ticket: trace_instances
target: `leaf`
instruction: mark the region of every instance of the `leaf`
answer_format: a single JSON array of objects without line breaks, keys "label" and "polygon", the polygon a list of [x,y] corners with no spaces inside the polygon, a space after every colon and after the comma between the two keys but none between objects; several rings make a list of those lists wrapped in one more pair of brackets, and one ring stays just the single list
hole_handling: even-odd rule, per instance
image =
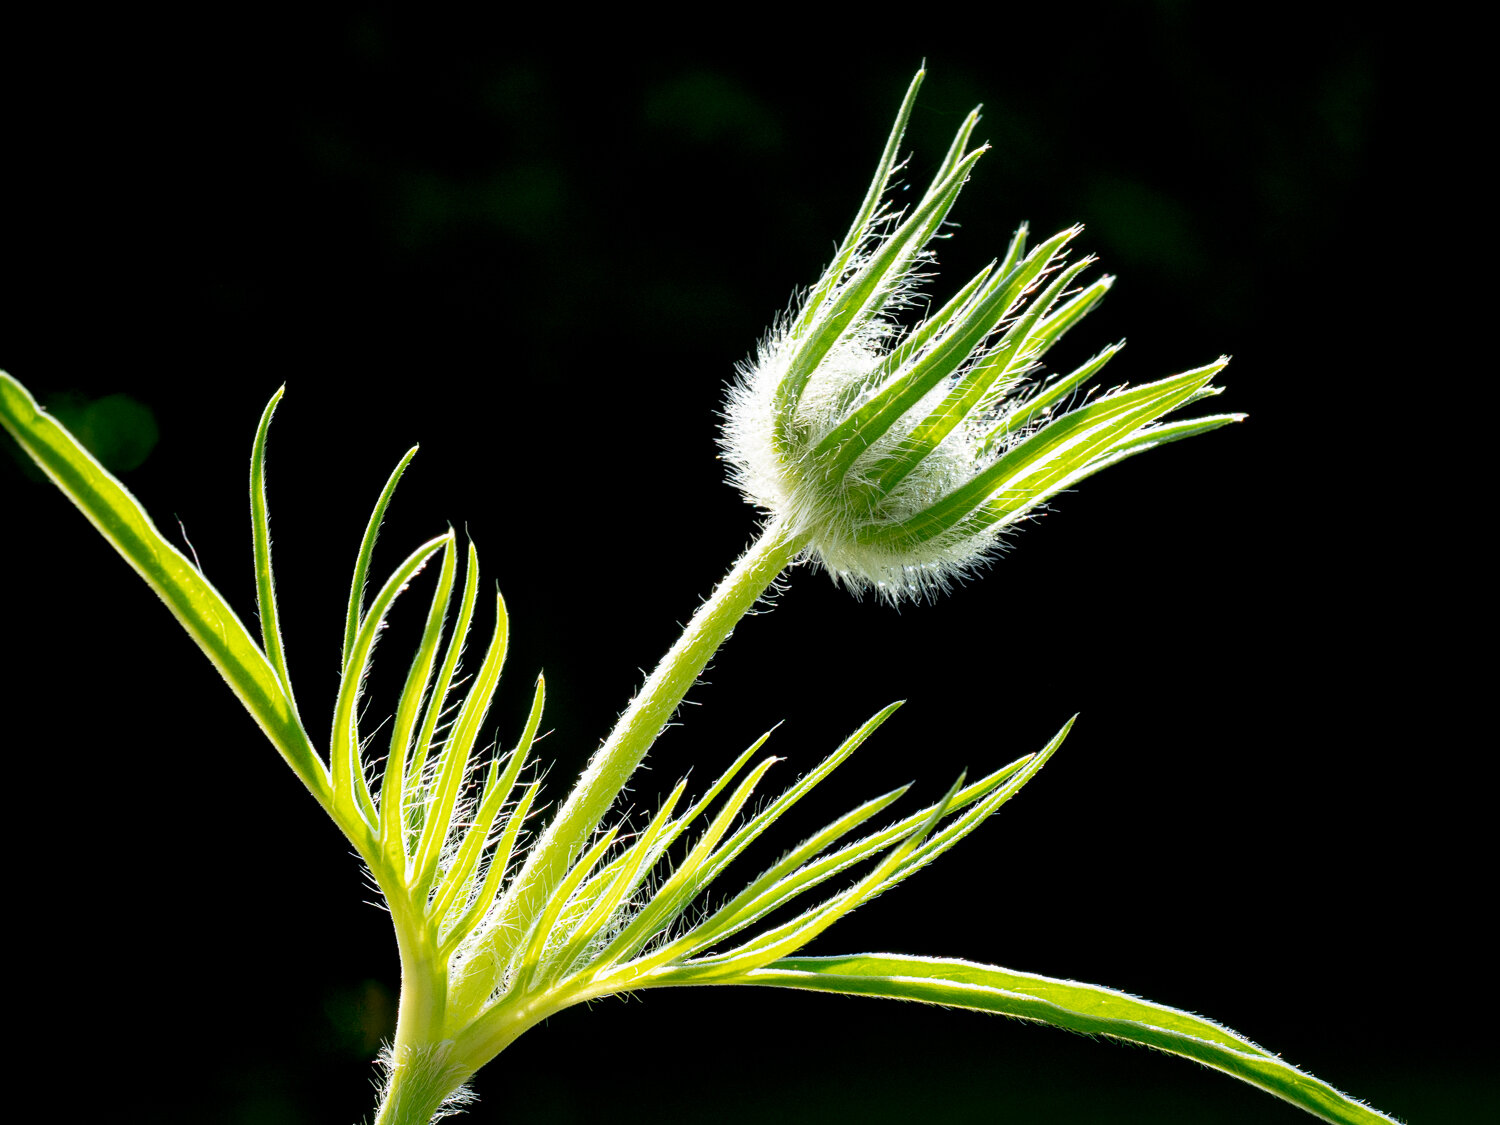
[{"label": "leaf", "polygon": [[729,975],[791,953],[810,942],[854,909],[873,898],[931,833],[947,812],[956,796],[964,786],[965,777],[961,774],[942,799],[930,808],[919,824],[880,860],[878,864],[851,887],[789,921],[758,935],[734,949],[690,962],[677,971],[685,975],[700,974],[706,979]]},{"label": "leaf", "polygon": [[330,739],[333,799],[343,811],[349,826],[363,822],[366,839],[357,841],[369,855],[377,854],[379,821],[364,772],[358,728],[357,706],[374,645],[394,601],[433,555],[452,546],[454,534],[451,530],[419,546],[393,573],[377,595],[346,656]]},{"label": "leaf", "polygon": [[768,758],[757,765],[723,805],[688,854],[675,868],[651,899],[611,943],[599,960],[606,963],[632,956],[653,936],[676,917],[706,885],[707,880],[700,877],[700,869],[704,866],[765,773],[778,759]]},{"label": "leaf", "polygon": [[324,807],[331,809],[331,791],[327,769],[313,748],[276,671],[224,598],[177,548],[160,533],[135,497],[63,427],[44,412],[23,385],[5,372],[0,372],[0,423],[155,592],[214,665],[305,786]]},{"label": "leaf", "polygon": [[436,681],[427,702],[421,726],[406,766],[403,788],[405,813],[409,820],[405,828],[410,832],[409,851],[415,855],[426,822],[429,770],[427,761],[471,624],[479,587],[479,567],[477,550],[471,539],[468,545],[465,585],[458,616]]},{"label": "leaf", "polygon": [[552,894],[532,926],[527,947],[514,972],[517,988],[522,993],[530,991],[549,941],[556,936],[556,923],[564,908],[585,878],[597,865],[610,848],[618,832],[618,827],[613,827],[606,832],[574,866]]},{"label": "leaf", "polygon": [[1104,987],[958,960],[933,959],[884,954],[864,954],[838,957],[785,958],[718,983],[753,984],[882,997],[981,1010],[1044,1023],[1085,1034],[1101,1034],[1187,1057],[1257,1086],[1318,1117],[1342,1125],[1370,1125],[1395,1121],[1289,1064],[1249,1040],[1209,1020]]},{"label": "leaf", "polygon": [[285,391],[284,384],[274,394],[265,408],[253,444],[250,480],[253,544],[257,589],[257,602],[261,623],[263,650],[277,673],[295,712],[295,699],[286,665],[280,632],[270,548],[269,516],[265,491],[265,454],[269,429],[275,410]]},{"label": "leaf", "polygon": [[389,477],[367,523],[353,574],[347,612],[341,666],[347,666],[362,619],[362,606],[369,568],[381,524],[390,501],[405,470],[418,451],[414,445],[403,457]]},{"label": "leaf", "polygon": [[[523,734],[506,762],[504,772],[500,770],[502,760],[498,754],[492,758],[473,820],[462,832],[462,842],[434,891],[428,914],[431,919],[441,925],[460,896],[470,893],[474,875],[479,870],[484,849],[491,843],[491,830],[511,793],[533,743],[543,710],[545,695],[544,679],[538,676],[533,702]],[[383,790],[381,800],[387,798]]]},{"label": "leaf", "polygon": [[437,586],[433,594],[421,642],[410,666],[396,712],[380,794],[380,819],[381,847],[388,863],[405,873],[406,860],[407,800],[419,797],[419,792],[407,793],[408,766],[412,736],[431,677],[455,578],[456,566],[455,552],[451,543],[443,550]]},{"label": "leaf", "polygon": [[[672,956],[685,956],[741,930],[831,878],[903,840],[931,814],[932,805],[915,812],[877,832],[824,854],[825,850],[906,792],[905,787],[870,801],[833,822],[784,857],[672,947]],[[947,805],[951,813],[989,797],[1036,759],[1029,755],[958,791]],[[969,821],[967,812],[962,819],[969,831],[979,820]],[[1007,786],[1000,792],[1013,792],[1018,786]],[[947,827],[936,836],[946,838]]]},{"label": "leaf", "polygon": [[[497,592],[494,634],[479,672],[465,697],[456,720],[433,766],[433,782],[428,794],[429,804],[421,837],[413,852],[414,888],[425,895],[437,871],[444,845],[460,828],[456,822],[460,791],[468,775],[473,748],[494,696],[508,648],[508,618],[503,600]],[[513,762],[518,771],[521,762]]]}]

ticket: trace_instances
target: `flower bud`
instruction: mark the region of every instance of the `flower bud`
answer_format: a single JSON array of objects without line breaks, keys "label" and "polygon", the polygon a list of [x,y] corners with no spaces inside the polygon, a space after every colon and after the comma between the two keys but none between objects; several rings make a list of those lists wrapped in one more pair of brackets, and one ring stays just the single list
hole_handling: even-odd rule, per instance
[{"label": "flower bud", "polygon": [[1045,352],[1104,296],[1114,280],[1078,281],[1093,260],[1066,262],[1066,246],[1082,228],[1069,229],[1028,250],[1024,224],[1001,261],[986,267],[936,312],[903,330],[895,315],[914,303],[934,239],[984,147],[967,149],[979,112],[967,116],[929,188],[909,214],[892,212],[885,200],[901,139],[923,76],[918,72],[907,94],[860,212],[828,269],[789,316],[775,326],[730,390],[721,442],[733,482],[747,499],[807,542],[806,554],[857,595],[870,588],[887,601],[931,597],[990,558],[1005,530],[1075,482],[1134,453],[1238,420],[1243,415],[1219,415],[1166,424],[1159,420],[1181,406],[1219,392],[1208,384],[1227,359],[1144,386],[1117,389],[1091,400],[1078,391],[1120,348],[1112,345],[1067,375],[1047,375],[1039,364]]}]

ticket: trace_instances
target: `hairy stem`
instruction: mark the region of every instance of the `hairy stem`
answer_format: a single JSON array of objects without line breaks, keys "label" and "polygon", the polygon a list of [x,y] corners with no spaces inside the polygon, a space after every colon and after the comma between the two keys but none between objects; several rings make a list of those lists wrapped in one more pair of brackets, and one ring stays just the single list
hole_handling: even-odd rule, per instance
[{"label": "hairy stem", "polygon": [[389,1062],[390,1069],[375,1120],[375,1125],[427,1125],[440,1115],[445,1103],[462,1104],[469,1099],[462,1087],[473,1071],[453,1062],[450,1042],[409,1046],[393,1045]]},{"label": "hairy stem", "polygon": [[778,520],[769,524],[703,604],[616,723],[607,740],[593,756],[561,808],[538,841],[514,884],[520,891],[508,914],[512,918],[528,920],[553,891],[719,646],[798,553],[805,542]]}]

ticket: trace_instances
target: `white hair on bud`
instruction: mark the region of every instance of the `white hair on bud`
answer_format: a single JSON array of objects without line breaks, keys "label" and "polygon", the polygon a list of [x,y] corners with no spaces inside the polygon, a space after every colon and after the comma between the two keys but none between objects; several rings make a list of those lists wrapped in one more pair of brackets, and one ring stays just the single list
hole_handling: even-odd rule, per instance
[{"label": "white hair on bud", "polygon": [[[943,380],[864,453],[843,481],[824,480],[809,452],[877,389],[870,378],[889,351],[898,332],[889,319],[875,318],[867,327],[836,344],[809,378],[798,404],[796,420],[805,433],[789,462],[776,448],[776,394],[792,359],[788,322],[778,324],[757,349],[756,361],[740,364],[728,394],[720,443],[731,481],[749,503],[810,538],[805,556],[857,598],[868,592],[889,603],[932,600],[988,564],[1004,533],[1003,526],[965,522],[913,549],[860,543],[856,533],[870,518],[852,503],[848,492],[867,478],[860,472],[894,449],[950,390],[953,378]],[[1003,453],[1006,445],[982,455],[974,423],[966,419],[879,502],[879,521],[893,524],[921,513]],[[836,304],[836,292],[826,303]]]}]

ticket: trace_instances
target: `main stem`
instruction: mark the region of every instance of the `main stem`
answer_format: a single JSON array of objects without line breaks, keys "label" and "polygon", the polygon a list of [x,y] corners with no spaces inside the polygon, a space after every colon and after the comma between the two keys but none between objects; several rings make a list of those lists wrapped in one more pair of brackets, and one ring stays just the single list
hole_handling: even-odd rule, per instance
[{"label": "main stem", "polygon": [[511,919],[529,920],[554,890],[720,645],[804,546],[805,542],[778,520],[769,523],[702,605],[624,712],[602,746],[591,759],[560,810],[534,846],[515,882],[520,894],[508,914]]}]

